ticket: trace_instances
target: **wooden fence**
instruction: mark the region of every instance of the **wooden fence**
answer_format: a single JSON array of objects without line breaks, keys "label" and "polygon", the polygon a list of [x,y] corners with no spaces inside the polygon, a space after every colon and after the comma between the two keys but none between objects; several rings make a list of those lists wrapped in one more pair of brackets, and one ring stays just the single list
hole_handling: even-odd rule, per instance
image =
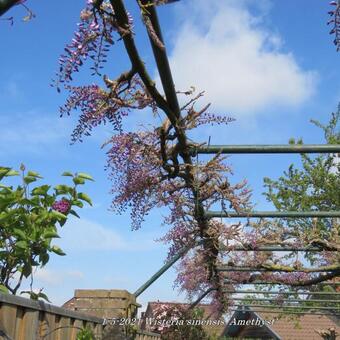
[{"label": "wooden fence", "polygon": [[[97,340],[104,339],[113,339],[108,328],[103,325],[104,319],[99,317],[84,314],[80,312],[67,309],[48,304],[41,301],[36,301],[12,295],[0,293],[0,340],[76,340],[77,333],[84,328],[90,328],[93,332]],[[138,331],[134,340],[160,340],[160,336],[156,333],[142,331]]]},{"label": "wooden fence", "polygon": [[75,340],[76,336],[80,329],[87,327],[91,329],[95,335],[97,339],[101,339],[103,332],[103,320],[104,319],[69,310],[45,303],[42,301],[36,301],[12,295],[0,293],[0,339],[7,340]]}]

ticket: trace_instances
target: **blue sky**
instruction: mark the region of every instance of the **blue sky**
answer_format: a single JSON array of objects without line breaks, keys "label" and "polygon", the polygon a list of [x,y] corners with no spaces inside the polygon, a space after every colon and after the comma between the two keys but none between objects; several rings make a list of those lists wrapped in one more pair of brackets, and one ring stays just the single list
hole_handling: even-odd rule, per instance
[{"label": "blue sky", "polygon": [[[328,32],[327,21],[328,1],[292,0],[281,1],[259,0],[183,0],[175,4],[158,8],[177,90],[185,90],[192,85],[207,92],[202,104],[212,102],[211,112],[225,113],[237,120],[225,127],[208,127],[193,133],[191,137],[198,141],[206,141],[211,137],[211,144],[265,144],[286,143],[290,137],[302,137],[306,143],[324,143],[321,131],[308,122],[312,117],[326,123],[332,110],[336,109],[340,96],[339,58]],[[105,171],[105,151],[101,147],[111,134],[110,126],[101,127],[82,143],[70,144],[70,136],[76,123],[77,113],[69,118],[59,118],[58,107],[63,104],[65,94],[59,94],[49,85],[57,66],[57,60],[65,45],[72,37],[80,11],[84,4],[84,0],[32,1],[28,2],[37,17],[26,24],[20,20],[25,14],[23,7],[14,8],[6,15],[15,17],[14,27],[4,20],[0,22],[1,49],[0,106],[0,164],[17,168],[23,162],[27,168],[40,172],[47,183],[59,184],[63,180],[60,175],[65,170],[88,172],[95,178],[95,182],[87,184],[85,190],[93,200],[95,206],[80,210],[81,220],[70,219],[60,232],[61,239],[56,241],[68,255],[64,257],[53,257],[47,267],[35,273],[35,288],[43,287],[53,303],[61,304],[73,296],[73,290],[79,288],[126,289],[133,292],[165,262],[167,246],[153,241],[167,230],[161,226],[161,217],[164,211],[155,211],[148,217],[141,230],[131,232],[129,213],[119,216],[110,211],[110,184]],[[234,181],[247,178],[254,191],[253,200],[258,209],[271,208],[261,196],[263,176],[278,177],[291,162],[298,162],[298,156],[264,156],[234,156],[229,159],[235,171]],[[183,300],[172,287],[176,272],[172,269],[164,275],[139,298],[139,303],[155,300]],[[147,39],[135,6],[135,1],[127,0],[126,4],[134,16],[138,45],[151,74],[158,79]],[[119,41],[111,51],[106,70],[112,78],[130,66]],[[125,124],[126,128],[133,129],[140,123],[152,123],[152,114],[148,112],[131,113]],[[77,83],[95,82],[85,70],[76,79]]]}]

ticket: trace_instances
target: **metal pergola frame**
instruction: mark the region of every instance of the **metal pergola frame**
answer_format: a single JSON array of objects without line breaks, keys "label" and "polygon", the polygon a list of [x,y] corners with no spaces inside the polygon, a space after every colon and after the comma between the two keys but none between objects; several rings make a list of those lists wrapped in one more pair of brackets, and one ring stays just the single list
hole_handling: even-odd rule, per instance
[{"label": "metal pergola frame", "polygon": [[[257,299],[252,300],[257,302],[259,301],[263,302],[268,301],[276,301],[277,303],[286,302],[291,302],[296,303],[294,302],[306,303],[310,303],[308,302],[315,303],[333,303],[340,304],[340,299],[338,300],[317,299],[304,299],[306,300],[298,299],[280,299],[280,300],[273,298],[255,298]],[[241,298],[237,297],[231,297],[227,299],[229,300],[236,301],[248,301],[248,302],[253,299],[244,297]],[[283,307],[285,307],[284,304]]]},{"label": "metal pergola frame", "polygon": [[328,292],[318,291],[314,292],[312,291],[306,292],[288,291],[290,292],[284,291],[286,292],[278,291],[272,291],[252,290],[231,290],[225,289],[224,292],[228,294],[259,294],[280,295],[307,295],[328,296],[340,296],[340,292]]},{"label": "metal pergola frame", "polygon": [[274,145],[268,144],[270,145],[217,145],[201,146],[196,148],[192,148],[192,155],[195,156],[198,154],[214,154],[218,153],[227,154],[282,154],[321,153],[340,153],[340,145],[322,144],[278,144]]},{"label": "metal pergola frame", "polygon": [[208,218],[340,218],[340,211],[304,211],[300,212],[292,211],[251,211],[247,212],[247,211],[242,212],[228,211],[206,211],[204,215]]},{"label": "metal pergola frame", "polygon": [[[263,281],[245,282],[231,282],[227,280],[224,281],[225,284],[240,285],[271,285],[284,286],[289,285],[288,283],[280,282],[269,282]],[[340,286],[340,282],[322,282],[315,284],[318,286]],[[294,287],[304,287],[302,286],[298,286],[298,285]]]},{"label": "metal pergola frame", "polygon": [[[270,269],[265,268],[247,267],[241,267],[225,266],[223,267],[219,267],[218,266],[217,271],[222,272],[306,272],[306,270],[298,269],[293,269],[289,268],[285,269],[284,268]],[[312,268],[308,270],[308,273],[324,273],[333,272],[329,269],[322,269],[320,268],[316,269]]]},{"label": "metal pergola frame", "polygon": [[[296,154],[319,153],[340,153],[340,145],[321,145],[317,144],[305,145],[287,145],[213,145],[192,147],[191,156],[193,157],[199,154],[214,154],[218,153],[229,154]],[[210,218],[218,217],[221,218],[304,218],[319,217],[318,218],[340,217],[340,211],[305,211],[301,212],[291,211],[261,211],[245,212],[223,211],[219,212],[209,211],[205,211],[205,217]],[[154,40],[149,36],[154,56],[167,102],[169,106],[176,116],[179,116],[180,108],[176,92],[166,51],[155,44]],[[141,294],[166,271],[192,248],[203,242],[191,244],[181,250],[164,264],[152,277],[136,290],[134,294],[137,297]],[[225,251],[290,251],[313,252],[321,251],[324,249],[317,247],[295,247],[297,248],[280,247],[263,245],[254,249],[244,249],[244,247],[235,247]],[[292,294],[305,295],[309,294],[326,296],[331,295],[337,295],[340,293],[316,292],[282,292],[244,291],[240,290],[238,291],[228,291],[232,294],[240,293],[277,294]],[[153,26],[155,32],[160,41],[163,42],[161,30],[155,6],[148,6],[148,16]],[[330,313],[325,313],[297,312],[291,311],[290,314],[296,314],[335,315]],[[193,305],[198,303],[214,289],[207,289],[196,301]],[[275,285],[290,285],[285,283],[276,282]],[[146,3],[150,0],[141,0],[142,5]],[[243,284],[261,284],[256,282]],[[319,285],[319,283],[310,285],[310,286]],[[279,313],[277,310],[270,313]],[[265,284],[273,284],[267,281]],[[326,286],[333,283],[325,283]],[[326,251],[337,251],[335,249]],[[233,283],[237,285],[241,283]],[[339,285],[334,283],[334,286]]]},{"label": "metal pergola frame", "polygon": [[[335,311],[339,311],[340,313],[340,307],[325,307],[305,306],[277,306],[261,304],[248,304],[247,306],[255,308],[276,309],[280,309],[283,311],[288,312],[293,311],[298,309],[317,310]],[[241,304],[239,305],[234,305],[234,307],[240,307],[245,306]]]},{"label": "metal pergola frame", "polygon": [[[248,308],[252,308],[252,306],[246,305],[240,305],[245,308],[237,309],[230,309],[227,311],[232,312],[241,312],[245,313],[250,312],[255,312],[275,314],[281,314],[283,313],[277,310],[261,309],[254,307],[254,309],[246,309]],[[302,315],[311,315],[340,317],[340,313],[325,313],[327,312],[319,313],[311,311],[297,312],[299,311],[289,311],[289,314]]]},{"label": "metal pergola frame", "polygon": [[[223,245],[219,247],[221,251],[231,252],[238,251],[236,252],[245,251],[250,251],[279,252],[294,252],[292,251],[299,252],[319,252],[323,250],[321,247],[308,247],[276,246],[259,246],[253,247],[252,245],[236,246],[223,246]],[[336,252],[338,250],[334,249],[327,249],[326,251]]]}]

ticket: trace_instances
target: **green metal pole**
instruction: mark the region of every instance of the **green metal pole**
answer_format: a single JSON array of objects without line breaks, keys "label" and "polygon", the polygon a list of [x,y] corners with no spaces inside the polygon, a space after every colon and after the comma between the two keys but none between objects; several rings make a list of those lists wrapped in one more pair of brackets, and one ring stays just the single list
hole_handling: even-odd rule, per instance
[{"label": "green metal pole", "polygon": [[231,294],[260,294],[281,295],[290,295],[294,294],[303,295],[309,295],[336,296],[340,295],[340,292],[293,292],[295,291],[287,292],[271,291],[251,290],[223,290],[224,293]]},{"label": "green metal pole", "polygon": [[[271,309],[281,309],[284,311],[289,311],[290,309],[294,310],[295,309],[299,309],[316,310],[339,311],[340,311],[340,308],[336,307],[322,307],[296,306],[279,306],[267,305],[263,305],[259,304],[261,305],[249,305],[247,306],[257,308],[261,307]],[[233,307],[241,307],[244,305],[236,305]]]},{"label": "green metal pole", "polygon": [[[230,309],[227,311],[234,312],[242,312],[244,313],[248,312],[252,312],[250,311],[257,313],[255,312],[266,313],[272,313],[278,314],[283,312],[279,311],[265,309],[263,310],[257,309],[243,309],[245,310],[239,309]],[[297,314],[304,315],[306,314],[311,315],[330,316],[340,316],[340,314],[338,313],[315,313],[312,311],[297,312],[295,311],[289,311],[289,314]],[[241,306],[244,307],[250,307],[248,306]]]},{"label": "green metal pole", "polygon": [[0,0],[0,16],[1,16],[9,10],[9,9],[17,4],[18,4],[19,0]]},{"label": "green metal pole", "polygon": [[[227,280],[224,281],[225,284],[238,285],[289,285],[288,283],[278,282],[268,282],[264,281],[246,282],[231,282]],[[340,282],[327,283],[323,282],[322,283],[318,283],[313,285],[324,286],[339,286],[340,284]],[[299,286],[295,286],[295,287],[299,287]],[[302,286],[300,286],[300,287],[304,287]]]},{"label": "green metal pole", "polygon": [[134,295],[137,297],[140,295],[153,283],[165,272],[175,263],[183,256],[192,248],[195,246],[200,244],[198,241],[197,243],[189,245],[190,246],[185,247],[181,250],[167,262],[147,281],[135,291]]},{"label": "green metal pole", "polygon": [[[154,41],[149,34],[150,41],[155,59],[160,77],[167,101],[171,109],[175,114],[178,118],[180,113],[180,109],[176,92],[173,80],[169,62],[166,51],[165,45],[163,49],[156,45]],[[149,17],[155,32],[159,40],[164,44],[164,40],[162,36],[161,28],[159,22],[155,6],[148,6],[146,10],[147,11],[145,15]],[[143,5],[150,3],[150,0],[141,0]]]},{"label": "green metal pole", "polygon": [[[264,268],[238,267],[229,266],[231,267],[221,267],[217,268],[217,271],[224,272],[306,272],[306,270],[292,269],[294,270],[283,269],[277,268],[279,269],[275,269],[267,268],[269,269]],[[332,272],[332,270],[326,269],[310,269],[309,268],[308,273],[315,273]]]},{"label": "green metal pole", "polygon": [[335,218],[340,217],[340,211],[304,211],[300,212],[292,211],[256,211],[246,212],[224,211],[206,211],[204,215],[208,218],[309,218],[313,217],[326,218]]},{"label": "green metal pole", "polygon": [[319,303],[340,303],[340,300],[326,300],[320,299],[322,300],[312,299],[308,300],[296,299],[281,299],[278,301],[277,299],[273,298],[257,298],[253,299],[247,298],[237,298],[233,297],[228,300],[237,301],[247,301],[251,300],[256,302],[259,301],[271,301],[282,302],[280,301],[287,302],[297,302],[302,303],[306,302]]},{"label": "green metal pole", "polygon": [[[314,247],[287,247],[263,246],[255,247],[247,246],[247,245],[244,247],[235,247],[229,246],[231,247],[222,246],[221,245],[220,250],[225,251],[231,251],[229,252],[236,251],[256,251],[281,252],[289,251],[310,252],[319,252],[323,250],[322,248]],[[333,250],[326,250],[329,251],[338,251],[335,249],[331,249]]]},{"label": "green metal pole", "polygon": [[196,156],[196,154],[215,154],[219,152],[226,154],[277,154],[288,153],[286,154],[297,153],[299,154],[304,153],[340,153],[340,145],[322,145],[317,144],[303,145],[291,145],[286,145],[213,145],[200,147],[196,148],[192,148],[192,156]]},{"label": "green metal pole", "polygon": [[191,310],[189,309],[194,309],[200,302],[203,299],[211,292],[217,289],[214,288],[210,288],[208,289],[197,298],[196,301],[195,301],[190,305],[188,309]]}]

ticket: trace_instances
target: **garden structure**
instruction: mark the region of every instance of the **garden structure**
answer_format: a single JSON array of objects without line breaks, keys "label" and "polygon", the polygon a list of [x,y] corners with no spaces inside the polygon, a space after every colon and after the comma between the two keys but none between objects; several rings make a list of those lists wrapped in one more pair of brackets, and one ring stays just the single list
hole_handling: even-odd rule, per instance
[{"label": "garden structure", "polygon": [[[147,30],[164,93],[159,92],[149,74],[137,48],[133,30],[133,21],[122,0],[94,0],[89,2],[81,14],[81,23],[73,41],[66,49],[60,60],[60,70],[54,84],[58,91],[65,89],[70,92],[70,97],[61,109],[61,115],[69,114],[75,107],[81,110],[79,122],[72,136],[74,141],[79,140],[101,122],[110,122],[117,132],[108,143],[108,170],[113,180],[113,207],[120,212],[131,206],[132,228],[139,228],[145,216],[153,207],[169,207],[170,213],[165,221],[172,228],[164,238],[171,246],[166,264],[132,294],[137,299],[158,278],[177,261],[181,261],[178,281],[194,300],[187,309],[192,310],[205,298],[210,298],[218,313],[235,312],[250,307],[254,312],[293,315],[328,315],[339,318],[340,314],[339,293],[339,244],[340,194],[338,169],[334,162],[340,153],[340,137],[326,129],[327,144],[321,145],[290,144],[286,145],[215,145],[190,141],[189,132],[199,126],[212,123],[225,124],[231,122],[227,117],[213,115],[207,111],[209,106],[196,110],[196,103],[203,94],[193,95],[193,91],[179,92],[175,88],[156,10],[157,5],[173,1],[160,1],[138,0],[143,22]],[[308,164],[307,154],[325,155],[324,165],[326,169],[336,168],[327,187],[332,193],[334,200],[302,205],[296,204],[288,208],[281,200],[276,202],[280,208],[275,211],[254,211],[250,202],[250,192],[245,183],[231,184],[228,178],[229,168],[225,163],[224,154],[300,154]],[[78,71],[85,56],[94,56],[94,74],[99,75],[99,65],[105,60],[108,48],[113,44],[111,36],[115,31],[123,43],[132,67],[113,80],[103,75],[104,89],[96,85],[71,86],[73,72]],[[162,123],[152,131],[124,132],[120,124],[127,112],[147,108],[164,117]],[[339,46],[339,32],[340,2],[333,2],[335,44]],[[187,103],[180,107],[178,95],[191,96]],[[197,158],[203,154],[212,154],[211,158],[203,162]],[[234,222],[242,219],[246,223]]]}]

